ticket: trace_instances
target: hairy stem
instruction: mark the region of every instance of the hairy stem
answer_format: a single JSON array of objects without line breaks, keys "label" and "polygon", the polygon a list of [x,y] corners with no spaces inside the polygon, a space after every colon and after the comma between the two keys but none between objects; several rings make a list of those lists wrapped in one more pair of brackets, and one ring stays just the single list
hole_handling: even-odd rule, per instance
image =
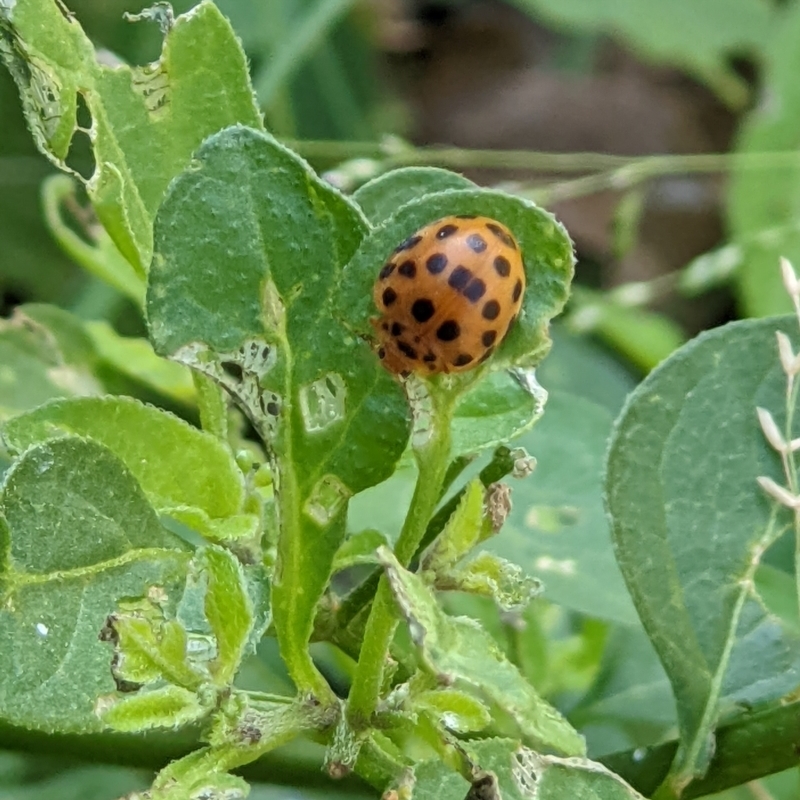
[{"label": "hairy stem", "polygon": [[[395,547],[395,555],[403,566],[408,566],[425,534],[430,520],[440,499],[441,489],[446,475],[451,443],[450,425],[454,406],[454,399],[442,393],[432,395],[434,406],[430,436],[425,443],[414,447],[419,471],[414,493],[403,527]],[[384,668],[398,621],[393,599],[385,576],[381,576],[366,627],[361,651],[348,701],[348,718],[353,728],[362,729],[368,726],[377,706],[383,681]]]}]

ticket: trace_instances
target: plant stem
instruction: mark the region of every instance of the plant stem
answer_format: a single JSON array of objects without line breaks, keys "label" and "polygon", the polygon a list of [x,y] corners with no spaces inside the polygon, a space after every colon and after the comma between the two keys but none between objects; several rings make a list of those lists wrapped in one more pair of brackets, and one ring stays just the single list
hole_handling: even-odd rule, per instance
[{"label": "plant stem", "polygon": [[[450,425],[455,403],[454,398],[441,391],[432,393],[434,408],[432,416],[430,438],[424,443],[414,448],[419,471],[414,493],[403,527],[395,547],[395,555],[403,566],[408,566],[425,534],[429,522],[440,499],[441,488],[446,475],[451,443]],[[383,681],[384,669],[397,624],[397,615],[387,579],[384,574],[380,579],[366,627],[361,651],[348,701],[348,719],[356,730],[368,727],[376,709]]]},{"label": "plant stem", "polygon": [[715,153],[658,155],[635,157],[593,153],[556,153],[522,150],[468,149],[453,147],[415,147],[405,142],[352,142],[317,140],[293,140],[284,142],[306,158],[338,162],[358,158],[380,159],[386,169],[407,166],[438,166],[456,169],[484,168],[533,171],[548,173],[602,173],[590,177],[602,179],[604,188],[618,188],[616,184],[664,175],[687,174],[711,174],[747,170],[785,169],[800,164],[797,151],[779,151],[756,153]]}]

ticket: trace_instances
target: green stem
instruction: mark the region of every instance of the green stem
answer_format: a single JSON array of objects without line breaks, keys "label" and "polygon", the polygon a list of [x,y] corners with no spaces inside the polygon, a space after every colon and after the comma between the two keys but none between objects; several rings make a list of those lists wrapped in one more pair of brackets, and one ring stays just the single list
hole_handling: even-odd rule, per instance
[{"label": "green stem", "polygon": [[753,153],[725,153],[660,155],[641,157],[622,156],[596,153],[556,153],[521,150],[469,149],[451,147],[414,147],[404,142],[348,142],[317,140],[292,140],[285,143],[306,158],[337,162],[359,158],[379,159],[387,169],[405,166],[440,166],[459,170],[477,168],[524,170],[549,174],[600,172],[589,177],[602,180],[602,188],[617,188],[617,182],[622,181],[624,185],[646,178],[676,174],[710,174],[749,170],[779,170],[798,166],[800,159],[796,150]]},{"label": "green stem", "polygon": [[[431,417],[432,431],[428,441],[414,449],[419,471],[414,493],[403,527],[395,547],[395,555],[403,566],[408,566],[425,534],[429,522],[438,504],[447,469],[451,443],[450,425],[454,408],[454,399],[443,392],[431,394],[435,409]],[[385,575],[380,580],[366,627],[361,651],[348,701],[348,718],[354,729],[364,729],[369,725],[378,703],[388,654],[398,621],[393,599]]]}]

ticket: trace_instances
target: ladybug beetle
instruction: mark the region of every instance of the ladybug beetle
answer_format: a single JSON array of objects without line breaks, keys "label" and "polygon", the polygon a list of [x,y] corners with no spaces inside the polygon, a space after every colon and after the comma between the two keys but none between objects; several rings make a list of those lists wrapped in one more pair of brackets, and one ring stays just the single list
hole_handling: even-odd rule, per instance
[{"label": "ladybug beetle", "polygon": [[373,297],[381,317],[371,320],[379,341],[378,355],[389,372],[406,376],[412,372],[430,374],[466,371],[487,360],[509,332],[519,312],[525,287],[525,274],[519,246],[508,228],[496,220],[478,216],[448,216],[421,228],[398,246],[381,269],[374,286]]}]

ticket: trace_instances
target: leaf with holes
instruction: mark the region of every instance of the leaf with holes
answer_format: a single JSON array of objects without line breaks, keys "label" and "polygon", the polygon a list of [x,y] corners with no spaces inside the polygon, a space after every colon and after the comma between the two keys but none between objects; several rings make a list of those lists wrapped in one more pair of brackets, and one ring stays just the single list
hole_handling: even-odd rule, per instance
[{"label": "leaf with holes", "polygon": [[206,136],[237,121],[259,127],[262,121],[253,97],[245,57],[229,23],[209,0],[174,20],[166,10],[149,15],[168,27],[159,61],[144,67],[99,64],[94,46],[74,18],[53,0],[21,0],[0,4],[0,53],[18,84],[27,121],[40,150],[58,166],[67,170],[66,158],[78,127],[77,117],[80,99],[91,113],[95,171],[86,186],[96,212],[121,252],[141,274],[147,269],[152,251],[152,221],[167,185],[174,176],[188,165],[192,153]]},{"label": "leaf with holes", "polygon": [[438,604],[433,594],[420,577],[402,568],[388,548],[382,547],[378,552],[399,612],[407,622],[411,638],[418,650],[424,667],[443,685],[453,685],[474,692],[479,698],[498,707],[513,720],[522,736],[533,745],[576,756],[585,752],[585,742],[555,708],[542,699],[511,662],[500,652],[491,636],[473,620],[465,617],[454,618],[447,615]]},{"label": "leaf with holes", "polygon": [[348,497],[389,477],[408,439],[408,410],[401,388],[381,367],[370,349],[337,322],[330,312],[330,299],[341,279],[342,268],[358,246],[368,227],[360,212],[337,191],[320,181],[303,161],[264,133],[236,126],[210,138],[197,153],[193,168],[174,181],[156,220],[156,253],[150,275],[147,305],[151,335],[157,352],[201,370],[226,388],[240,404],[272,452],[277,469],[281,527],[273,595],[274,620],[284,657],[299,686],[328,692],[306,653],[316,605],[330,576],[334,556],[343,538]]},{"label": "leaf with holes", "polygon": [[774,507],[755,479],[765,475],[783,485],[781,461],[766,442],[756,416],[757,405],[770,410],[781,428],[785,424],[786,378],[779,364],[775,333],[778,329],[797,340],[797,320],[789,317],[734,323],[699,336],[656,369],[631,395],[613,434],[607,462],[606,485],[617,558],[641,619],[663,663],[675,693],[683,744],[672,771],[676,789],[706,770],[713,748],[712,729],[721,712],[733,703],[752,705],[773,701],[796,687],[800,670],[800,638],[764,607],[753,580],[761,555],[789,523],[788,512]]},{"label": "leaf with holes", "polygon": [[112,652],[97,636],[121,598],[135,598],[154,591],[167,608],[179,599],[190,554],[182,541],[165,531],[132,474],[114,454],[98,443],[75,437],[67,437],[38,444],[27,450],[7,472],[0,497],[0,719],[8,723],[46,731],[83,732],[101,729],[94,710],[98,698],[115,690],[110,667]]},{"label": "leaf with holes", "polygon": [[563,800],[568,797],[577,800],[645,800],[640,794],[601,764],[584,758],[566,758],[538,753],[511,740],[487,739],[467,746],[467,750],[474,765],[473,792],[479,785],[482,791],[480,797],[510,800],[530,800],[533,796],[539,800]]}]

